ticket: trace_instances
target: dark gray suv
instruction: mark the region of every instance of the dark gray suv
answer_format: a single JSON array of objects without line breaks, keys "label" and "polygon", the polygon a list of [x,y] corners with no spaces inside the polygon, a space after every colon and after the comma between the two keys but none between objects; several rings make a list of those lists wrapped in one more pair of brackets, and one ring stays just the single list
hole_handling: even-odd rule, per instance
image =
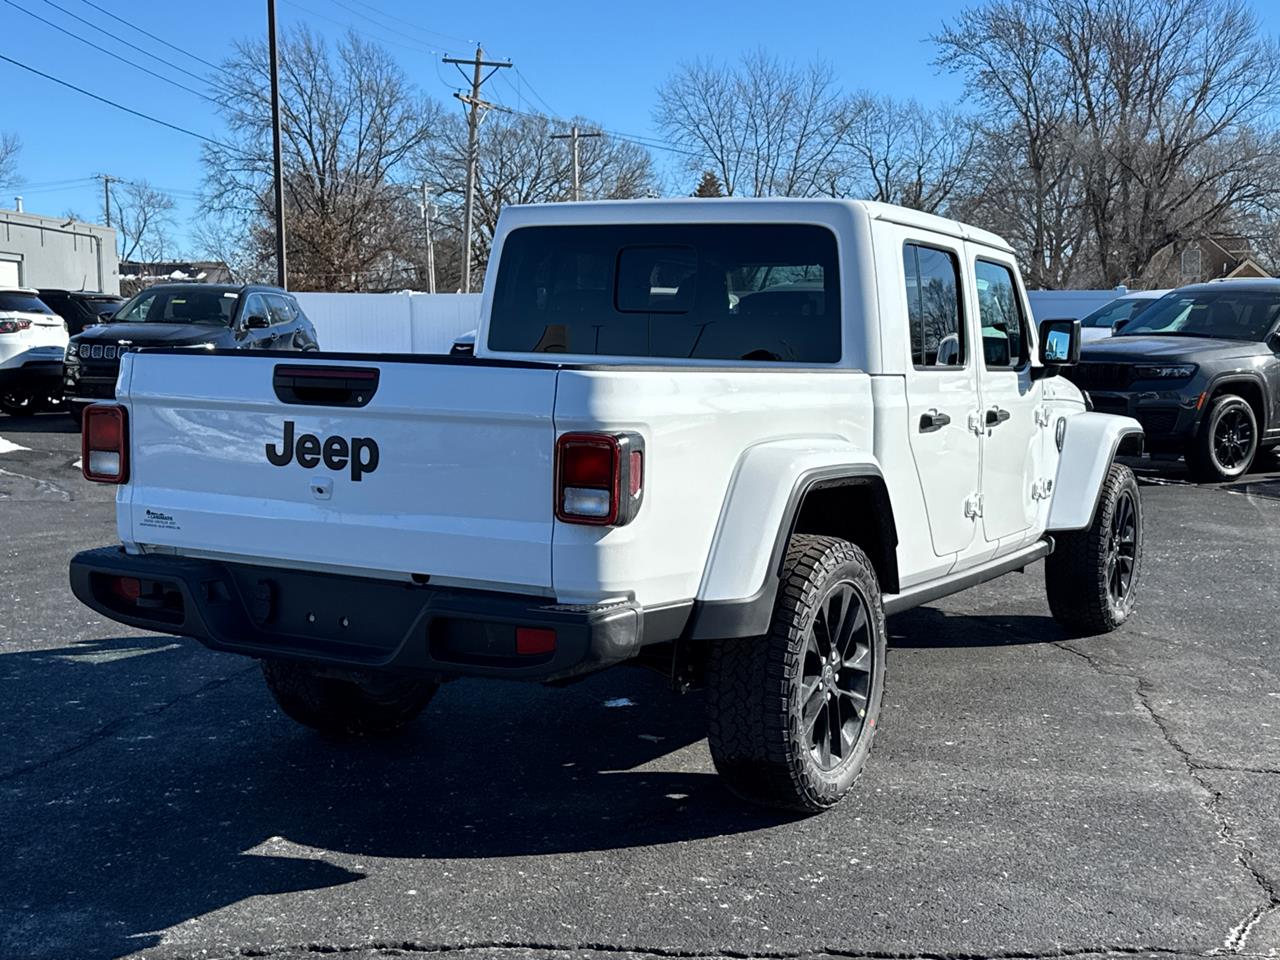
[{"label": "dark gray suv", "polygon": [[1097,411],[1133,416],[1143,424],[1150,453],[1183,453],[1195,477],[1218,482],[1246,474],[1259,450],[1280,444],[1280,280],[1227,280],[1182,287],[1162,297],[1137,316],[1120,325],[1113,337],[1084,346],[1080,363],[1065,374],[1089,394]]}]

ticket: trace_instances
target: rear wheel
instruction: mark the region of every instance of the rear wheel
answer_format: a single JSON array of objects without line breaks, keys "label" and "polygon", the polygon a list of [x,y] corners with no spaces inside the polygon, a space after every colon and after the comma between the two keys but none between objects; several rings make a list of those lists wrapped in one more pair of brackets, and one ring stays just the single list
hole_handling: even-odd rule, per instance
[{"label": "rear wheel", "polygon": [[1128,619],[1135,604],[1142,557],[1142,513],[1138,487],[1133,472],[1126,466],[1114,463],[1108,472],[1092,525],[1087,530],[1054,533],[1055,549],[1045,561],[1046,592],[1051,612],[1057,620],[1075,632],[1092,635],[1113,631]]},{"label": "rear wheel", "polygon": [[1199,432],[1192,442],[1187,455],[1188,464],[1195,478],[1207,482],[1221,482],[1238,478],[1248,471],[1256,455],[1260,438],[1256,415],[1251,405],[1238,395],[1226,394],[1213,400]]},{"label": "rear wheel", "polygon": [[0,393],[0,410],[10,416],[30,416],[36,412],[38,405],[34,396],[28,391],[16,389],[11,389]]},{"label": "rear wheel", "polygon": [[369,673],[351,679],[327,676],[308,664],[282,660],[267,659],[262,661],[262,670],[269,689],[283,712],[296,721],[326,734],[336,736],[377,736],[396,732],[414,719],[428,703],[438,688],[438,684],[388,675]]},{"label": "rear wheel", "polygon": [[846,794],[861,771],[869,754],[882,699],[886,631],[879,586],[871,563],[860,548],[836,538],[796,534],[791,541],[768,635],[716,641],[712,646],[707,685],[709,744],[716,768],[733,791],[749,801],[812,813],[831,807]]}]

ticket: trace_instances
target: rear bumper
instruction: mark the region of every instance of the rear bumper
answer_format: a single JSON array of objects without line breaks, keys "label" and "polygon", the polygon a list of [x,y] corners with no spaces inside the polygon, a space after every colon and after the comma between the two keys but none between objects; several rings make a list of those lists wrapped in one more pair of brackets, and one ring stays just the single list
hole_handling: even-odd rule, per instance
[{"label": "rear bumper", "polygon": [[11,389],[20,386],[40,387],[54,393],[59,392],[62,380],[62,365],[60,361],[34,360],[19,366],[0,367],[0,387]]},{"label": "rear bumper", "polygon": [[[649,617],[637,604],[564,605],[542,598],[157,555],[131,555],[113,547],[81,552],[70,563],[70,582],[77,599],[104,616],[132,626],[195,638],[210,648],[258,657],[281,657],[346,668],[381,669],[440,678],[468,676],[534,680],[558,679],[596,670],[632,658],[647,644],[675,639],[681,626],[668,617]],[[555,630],[555,649],[544,654],[517,654],[515,636],[517,626]],[[138,579],[142,594],[136,601],[115,586],[118,577]]]}]

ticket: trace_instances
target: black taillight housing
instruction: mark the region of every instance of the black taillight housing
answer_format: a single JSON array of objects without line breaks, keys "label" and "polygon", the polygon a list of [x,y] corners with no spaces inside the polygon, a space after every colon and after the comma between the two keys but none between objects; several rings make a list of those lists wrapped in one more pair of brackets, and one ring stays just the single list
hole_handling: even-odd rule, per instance
[{"label": "black taillight housing", "polygon": [[113,404],[90,404],[84,411],[82,422],[82,472],[86,479],[96,482],[115,484],[122,484],[127,481],[129,472],[127,423],[126,408]]},{"label": "black taillight housing", "polygon": [[555,454],[555,517],[563,522],[599,526],[622,526],[634,519],[644,498],[644,439],[636,433],[566,433],[557,438]]}]

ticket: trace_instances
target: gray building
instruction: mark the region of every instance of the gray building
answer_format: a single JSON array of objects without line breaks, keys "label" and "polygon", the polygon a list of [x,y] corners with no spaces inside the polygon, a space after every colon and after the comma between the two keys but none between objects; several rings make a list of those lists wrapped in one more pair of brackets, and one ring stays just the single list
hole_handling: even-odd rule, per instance
[{"label": "gray building", "polygon": [[60,217],[47,217],[16,210],[0,210],[0,286],[22,286],[97,291],[119,295],[119,271],[115,229]]}]

